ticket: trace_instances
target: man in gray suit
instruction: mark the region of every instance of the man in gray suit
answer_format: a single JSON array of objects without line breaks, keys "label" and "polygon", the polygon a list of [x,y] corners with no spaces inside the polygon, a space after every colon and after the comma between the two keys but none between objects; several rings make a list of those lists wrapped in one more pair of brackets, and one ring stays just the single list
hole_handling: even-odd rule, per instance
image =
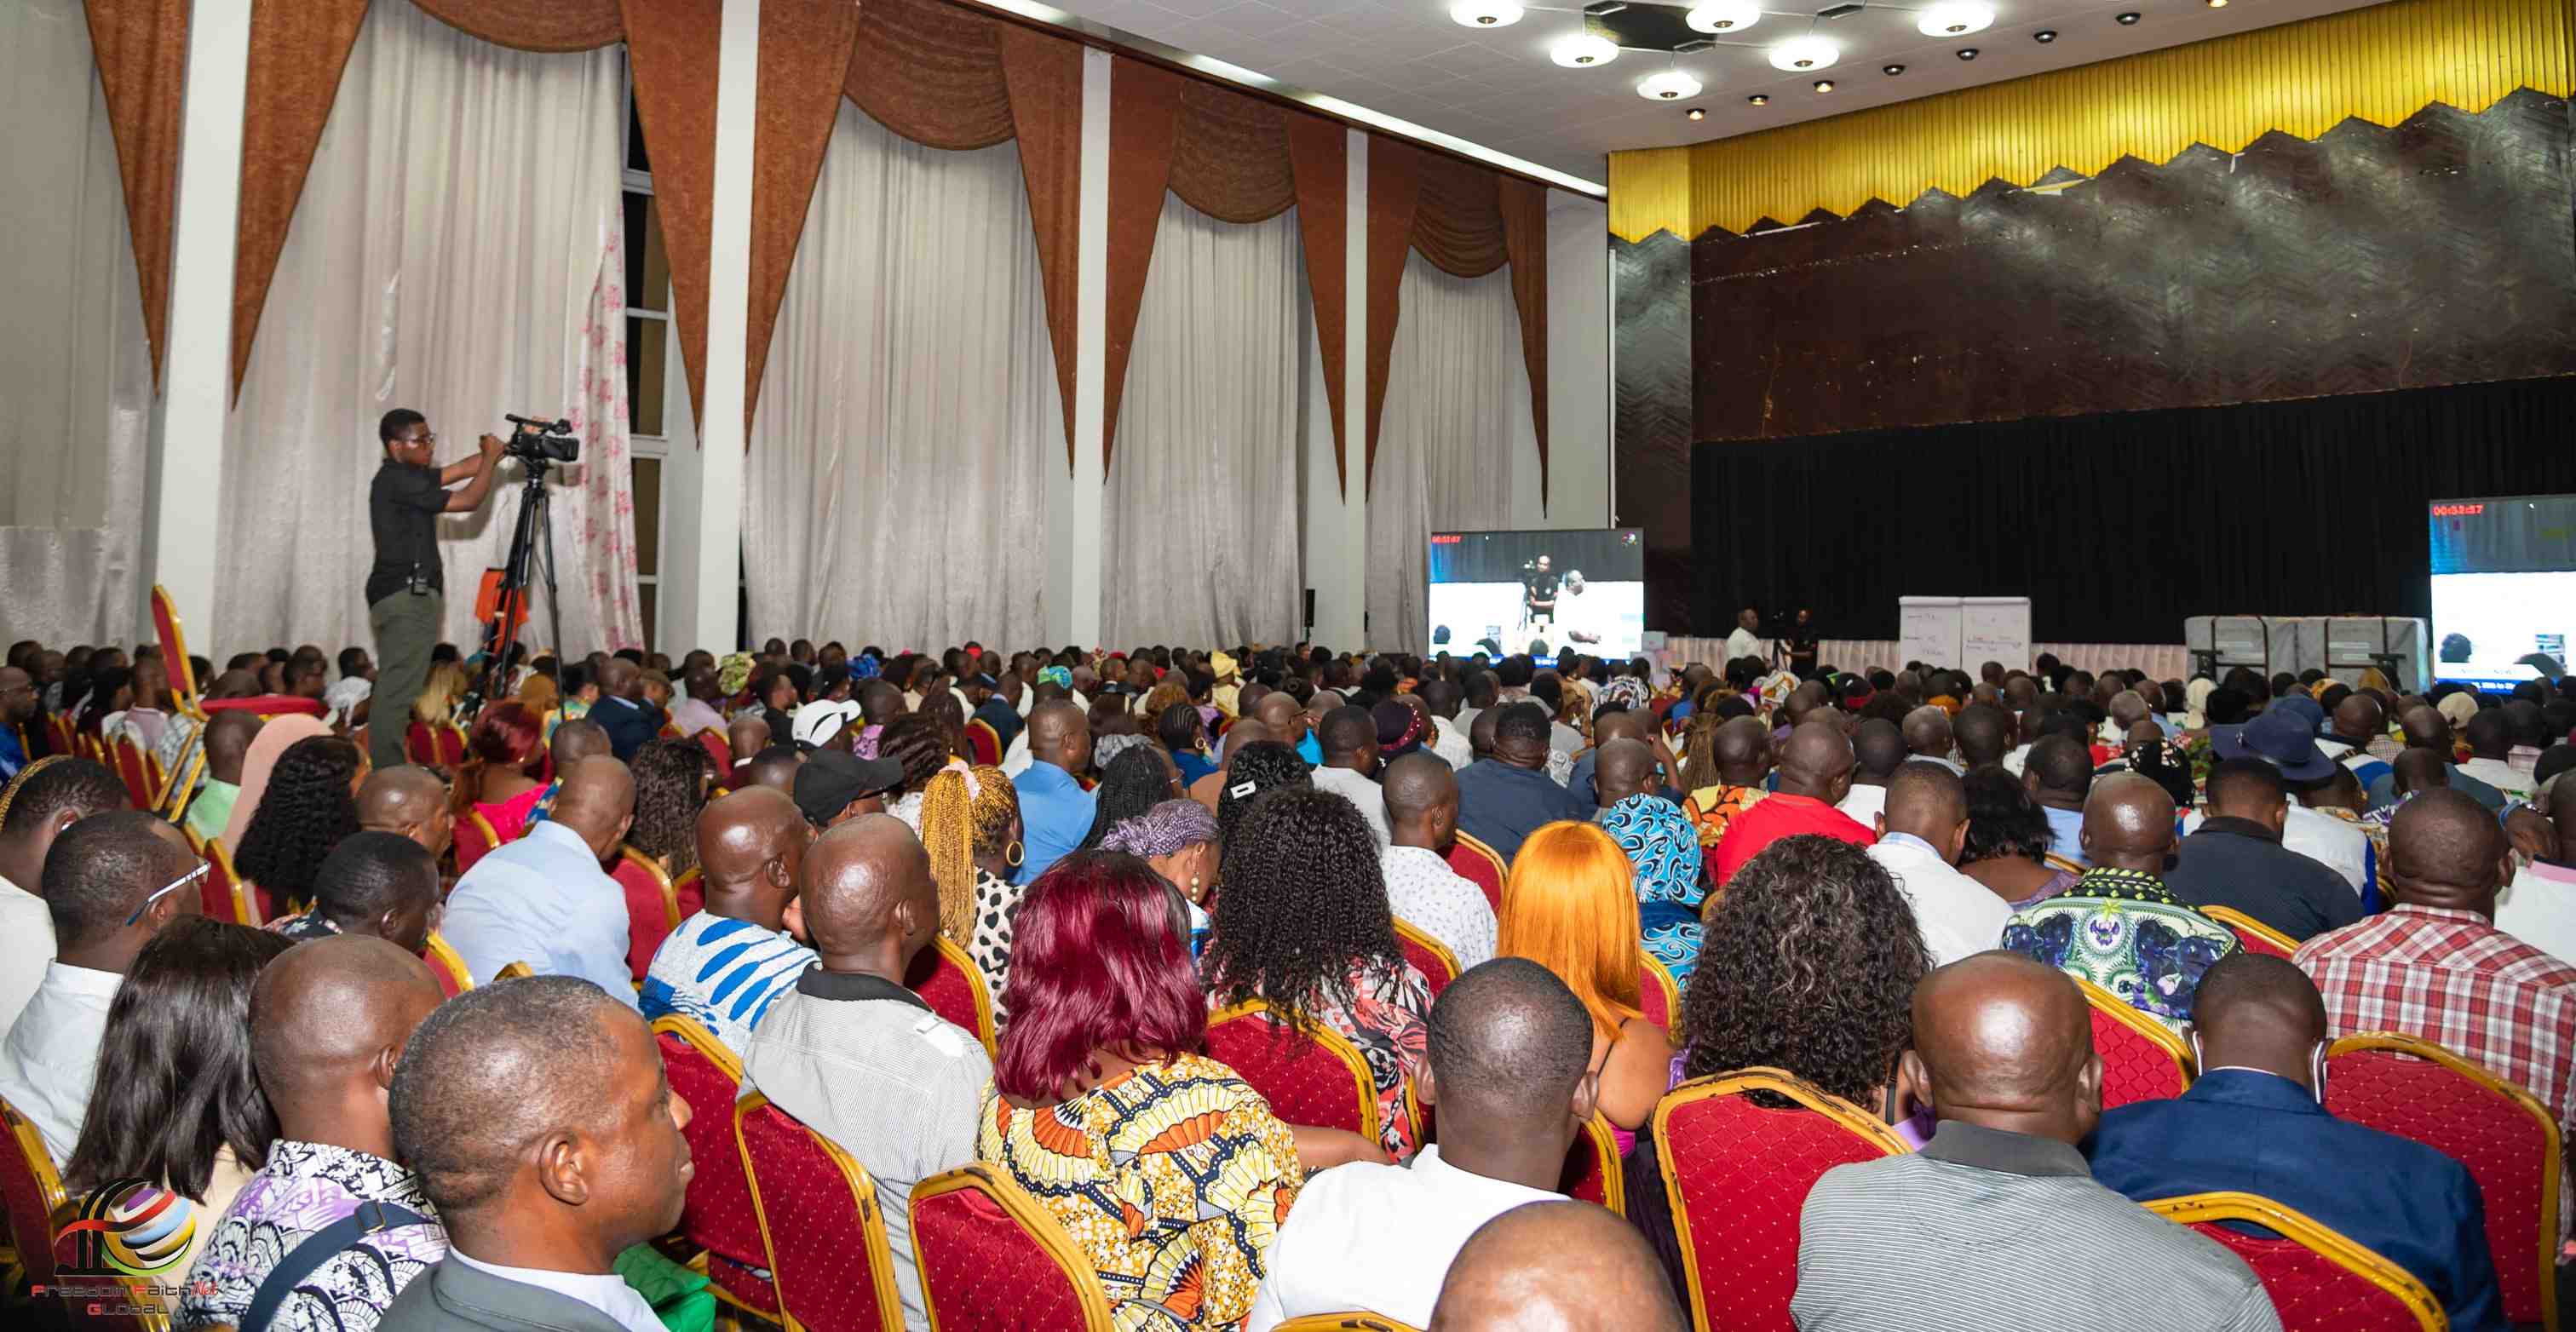
[{"label": "man in gray suit", "polygon": [[613,1269],[617,1254],[677,1225],[694,1168],[683,1133],[691,1108],[669,1089],[650,1029],[633,1009],[582,979],[546,975],[472,989],[440,1007],[409,1041],[389,1095],[395,1143],[447,1225],[450,1255],[399,1295],[378,1327],[387,1332],[663,1332],[655,1312]]}]

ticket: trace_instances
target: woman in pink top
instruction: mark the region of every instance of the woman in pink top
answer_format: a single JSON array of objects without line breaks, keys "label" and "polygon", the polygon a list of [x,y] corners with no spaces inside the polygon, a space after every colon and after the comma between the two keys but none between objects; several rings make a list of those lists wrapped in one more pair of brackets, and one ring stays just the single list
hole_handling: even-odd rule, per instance
[{"label": "woman in pink top", "polygon": [[498,846],[518,839],[543,791],[543,717],[518,702],[510,700],[483,709],[469,738],[469,757],[455,783],[454,798],[457,811],[479,813],[490,825]]}]

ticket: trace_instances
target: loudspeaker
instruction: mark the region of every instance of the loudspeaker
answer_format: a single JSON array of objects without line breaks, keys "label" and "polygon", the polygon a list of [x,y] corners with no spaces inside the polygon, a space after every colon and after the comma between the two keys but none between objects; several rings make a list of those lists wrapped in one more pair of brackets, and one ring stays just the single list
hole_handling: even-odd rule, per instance
[{"label": "loudspeaker", "polygon": [[1316,611],[1315,600],[1316,595],[1314,588],[1308,587],[1303,590],[1303,624],[1310,631],[1315,622]]}]

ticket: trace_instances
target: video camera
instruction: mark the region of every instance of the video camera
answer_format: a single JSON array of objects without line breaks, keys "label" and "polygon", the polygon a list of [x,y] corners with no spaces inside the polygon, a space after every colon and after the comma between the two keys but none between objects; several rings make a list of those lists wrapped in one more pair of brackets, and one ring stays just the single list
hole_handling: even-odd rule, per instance
[{"label": "video camera", "polygon": [[571,422],[567,419],[544,421],[513,415],[504,416],[516,429],[505,445],[505,454],[521,459],[534,472],[553,464],[576,462],[579,456],[580,441],[571,435]]}]

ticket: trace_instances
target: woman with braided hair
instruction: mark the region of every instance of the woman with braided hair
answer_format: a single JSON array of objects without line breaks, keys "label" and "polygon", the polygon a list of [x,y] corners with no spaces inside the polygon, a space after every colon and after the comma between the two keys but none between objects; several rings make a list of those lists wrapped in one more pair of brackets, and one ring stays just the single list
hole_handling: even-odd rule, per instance
[{"label": "woman with braided hair", "polygon": [[711,762],[706,750],[694,740],[657,737],[638,748],[630,768],[635,792],[633,821],[626,841],[637,850],[654,858],[674,880],[698,866],[696,822],[708,799]]},{"label": "woman with braided hair", "polygon": [[1095,819],[1078,849],[1097,849],[1108,832],[1121,821],[1144,813],[1158,803],[1184,796],[1172,759],[1158,746],[1142,740],[1124,748],[1100,767],[1101,781],[1095,791]]},{"label": "woman with braided hair", "polygon": [[1119,821],[1100,841],[1102,850],[1122,851],[1140,857],[1177,890],[1187,907],[1191,933],[1191,952],[1194,959],[1204,954],[1211,921],[1204,907],[1215,886],[1219,870],[1218,827],[1215,815],[1195,799],[1164,800],[1145,812]]},{"label": "woman with braided hair", "polygon": [[918,800],[918,828],[938,889],[941,934],[970,954],[984,978],[992,1001],[997,1031],[1006,1020],[1005,992],[1014,919],[1024,887],[1012,882],[1025,854],[1021,817],[1015,788],[999,767],[948,767],[933,773]]}]

